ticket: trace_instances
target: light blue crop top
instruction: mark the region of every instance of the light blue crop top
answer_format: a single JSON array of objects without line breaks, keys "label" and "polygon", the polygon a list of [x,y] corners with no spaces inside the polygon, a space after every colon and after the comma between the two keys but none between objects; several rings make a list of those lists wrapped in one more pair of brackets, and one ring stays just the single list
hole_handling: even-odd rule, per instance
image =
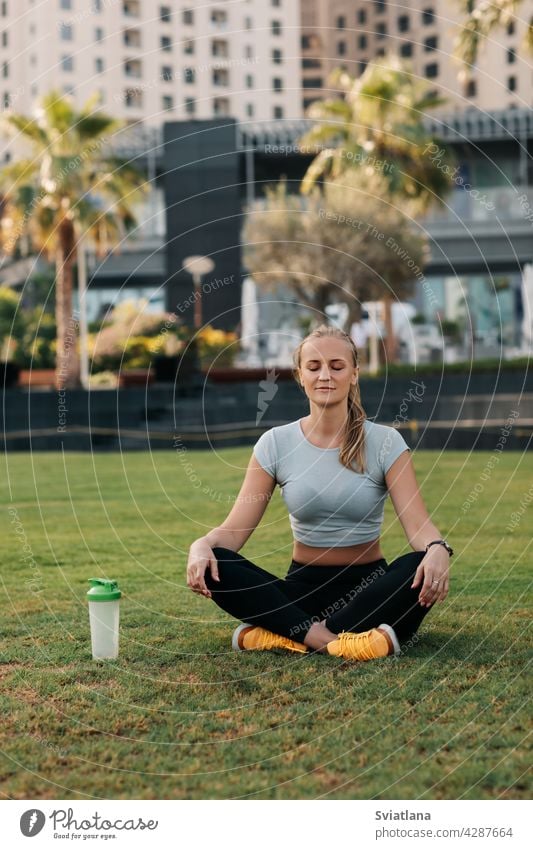
[{"label": "light blue crop top", "polygon": [[359,544],[379,538],[384,512],[384,503],[388,494],[384,475],[401,453],[410,449],[399,431],[392,427],[365,420],[366,473],[362,474],[344,467],[339,460],[339,448],[320,448],[307,440],[298,421],[272,428],[264,433],[256,443],[253,450],[260,465],[275,479],[288,510],[294,539],[313,547],[341,547]]}]

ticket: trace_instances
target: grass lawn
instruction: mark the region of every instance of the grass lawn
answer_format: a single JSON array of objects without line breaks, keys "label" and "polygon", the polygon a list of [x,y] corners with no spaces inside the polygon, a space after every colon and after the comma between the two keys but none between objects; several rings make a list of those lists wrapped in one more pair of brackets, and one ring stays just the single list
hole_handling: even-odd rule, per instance
[{"label": "grass lawn", "polygon": [[[0,480],[4,529],[0,537],[3,599],[0,639],[1,733],[0,790],[3,798],[160,798],[351,799],[527,798],[531,792],[526,773],[530,759],[527,744],[528,586],[531,574],[531,503],[512,530],[506,528],[531,484],[531,461],[517,453],[502,454],[482,481],[491,452],[419,452],[414,456],[419,482],[433,520],[454,546],[451,595],[427,616],[417,644],[402,657],[356,665],[325,657],[230,651],[234,620],[185,586],[185,566],[190,542],[224,520],[237,493],[251,448],[235,448],[212,452],[115,454],[12,454],[4,458]],[[89,576],[116,577],[122,589],[120,658],[114,663],[91,660],[86,590]],[[277,490],[261,524],[241,552],[280,576],[286,572],[291,556],[291,533],[283,503]],[[383,551],[389,560],[410,549],[389,501],[384,522]],[[479,482],[478,492],[467,511],[461,507]]]}]

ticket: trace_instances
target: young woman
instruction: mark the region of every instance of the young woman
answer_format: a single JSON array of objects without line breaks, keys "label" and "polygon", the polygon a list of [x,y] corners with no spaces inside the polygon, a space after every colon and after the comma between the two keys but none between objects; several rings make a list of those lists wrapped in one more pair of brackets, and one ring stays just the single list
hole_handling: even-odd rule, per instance
[{"label": "young woman", "polygon": [[[335,327],[321,325],[302,340],[294,354],[295,376],[309,400],[309,416],[269,430],[256,442],[238,498],[224,523],[190,545],[186,579],[191,590],[204,595],[242,622],[233,635],[233,647],[238,650],[284,649],[302,653],[312,650],[347,659],[366,660],[401,652],[401,644],[412,637],[434,602],[445,600],[449,585],[449,559],[453,552],[430,519],[418,489],[409,448],[397,429],[368,421],[361,405],[357,349],[351,337]],[[294,540],[292,561],[285,579],[277,578],[238,553],[260,521],[277,483],[289,513]],[[387,564],[379,544],[385,498],[389,494],[412,551]]]}]

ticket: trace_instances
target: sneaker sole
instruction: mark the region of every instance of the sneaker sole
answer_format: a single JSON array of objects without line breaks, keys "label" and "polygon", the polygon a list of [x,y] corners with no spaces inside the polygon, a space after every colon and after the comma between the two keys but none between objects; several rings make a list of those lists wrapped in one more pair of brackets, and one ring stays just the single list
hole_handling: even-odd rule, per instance
[{"label": "sneaker sole", "polygon": [[379,629],[385,631],[391,640],[393,644],[394,650],[395,657],[401,653],[401,648],[398,639],[394,630],[390,625],[386,624],[379,625]]},{"label": "sneaker sole", "polygon": [[232,649],[239,652],[246,651],[240,647],[238,640],[240,633],[244,630],[254,626],[249,623],[243,623],[237,627],[233,633],[232,640]]}]

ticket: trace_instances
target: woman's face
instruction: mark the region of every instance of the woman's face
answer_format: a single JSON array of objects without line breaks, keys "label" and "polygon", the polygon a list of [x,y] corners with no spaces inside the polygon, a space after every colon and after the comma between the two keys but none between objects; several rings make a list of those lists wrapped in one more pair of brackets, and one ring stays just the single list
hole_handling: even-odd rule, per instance
[{"label": "woman's face", "polygon": [[358,366],[354,366],[351,346],[342,339],[324,337],[310,339],[303,344],[300,354],[300,366],[298,372],[302,385],[309,399],[318,403],[329,402],[337,402],[348,396],[350,387],[356,383],[358,378]]}]

